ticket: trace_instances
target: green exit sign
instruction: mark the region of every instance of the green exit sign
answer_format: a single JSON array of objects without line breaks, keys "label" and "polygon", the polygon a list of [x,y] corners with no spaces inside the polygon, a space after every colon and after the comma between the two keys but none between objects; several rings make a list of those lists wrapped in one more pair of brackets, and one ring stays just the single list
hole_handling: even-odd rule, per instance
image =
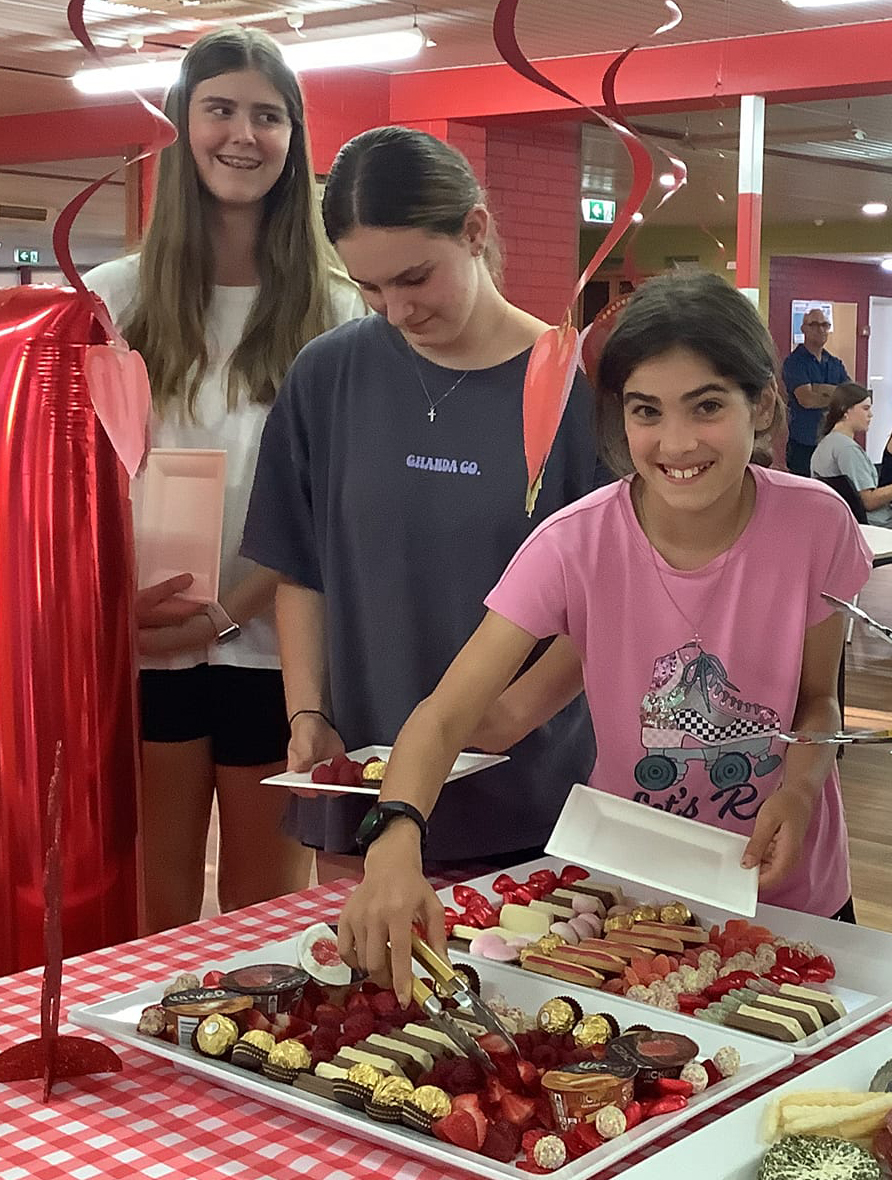
[{"label": "green exit sign", "polygon": [[615,219],[616,203],[612,200],[583,198],[581,204],[583,220],[589,223],[604,224],[612,224]]},{"label": "green exit sign", "polygon": [[34,248],[27,248],[23,249],[14,249],[14,264],[19,265],[29,266],[39,264],[40,260],[40,253],[38,249]]}]

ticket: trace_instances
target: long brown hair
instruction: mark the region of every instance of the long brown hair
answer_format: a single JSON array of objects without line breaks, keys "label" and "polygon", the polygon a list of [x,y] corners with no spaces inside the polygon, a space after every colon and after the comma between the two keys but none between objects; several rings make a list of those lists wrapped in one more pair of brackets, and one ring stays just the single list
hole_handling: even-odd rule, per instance
[{"label": "long brown hair", "polygon": [[161,410],[181,401],[193,416],[196,397],[209,365],[205,321],[214,286],[213,262],[207,221],[206,200],[189,144],[188,117],[190,98],[197,84],[221,74],[250,69],[260,71],[283,97],[293,130],[283,171],[266,197],[256,245],[259,290],[239,342],[228,361],[227,404],[235,409],[242,386],[251,401],[270,404],[293,358],[303,345],[331,326],[329,275],[338,262],[323,232],[305,127],[303,99],[296,79],[273,39],[259,30],[234,27],[212,32],[194,43],[184,58],[179,78],[168,95],[164,110],[178,130],[178,140],[161,153],[153,218],[141,251],[138,299],[132,316],[122,330],[129,344],[143,354],[150,376],[155,407]]},{"label": "long brown hair", "polygon": [[[328,238],[335,244],[358,226],[381,228],[416,228],[451,237],[460,236],[468,213],[477,205],[486,206],[486,196],[464,154],[428,132],[397,126],[384,126],[361,133],[341,147],[332,165],[323,200],[323,217]],[[491,218],[483,257],[495,285],[502,286],[502,254],[495,221]]]}]

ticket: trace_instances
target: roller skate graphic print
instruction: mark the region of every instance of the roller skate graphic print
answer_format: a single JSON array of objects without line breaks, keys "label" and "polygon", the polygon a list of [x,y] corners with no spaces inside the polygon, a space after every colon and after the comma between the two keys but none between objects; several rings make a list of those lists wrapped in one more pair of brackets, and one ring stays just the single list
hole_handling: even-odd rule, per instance
[{"label": "roller skate graphic print", "polygon": [[709,781],[702,784],[720,820],[729,814],[740,821],[753,820],[761,803],[759,791],[749,778],[762,778],[780,766],[781,757],[772,752],[772,742],[781,729],[780,718],[771,707],[742,699],[720,660],[702,649],[696,640],[656,659],[650,686],[640,706],[641,741],[646,753],[635,766],[634,774],[639,790],[634,799],[693,819],[700,815],[702,793],[693,785],[693,778],[701,779],[702,771],[683,784],[692,764],[701,764]]}]

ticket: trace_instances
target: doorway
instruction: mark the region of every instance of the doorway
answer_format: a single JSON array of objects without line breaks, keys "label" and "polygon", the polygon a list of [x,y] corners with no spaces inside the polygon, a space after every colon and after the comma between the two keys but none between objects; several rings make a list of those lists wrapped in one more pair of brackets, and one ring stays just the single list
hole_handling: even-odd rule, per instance
[{"label": "doorway", "polygon": [[866,438],[866,449],[871,460],[880,463],[886,443],[892,431],[892,297],[870,296],[869,303],[868,376],[867,384],[873,391],[873,417]]}]

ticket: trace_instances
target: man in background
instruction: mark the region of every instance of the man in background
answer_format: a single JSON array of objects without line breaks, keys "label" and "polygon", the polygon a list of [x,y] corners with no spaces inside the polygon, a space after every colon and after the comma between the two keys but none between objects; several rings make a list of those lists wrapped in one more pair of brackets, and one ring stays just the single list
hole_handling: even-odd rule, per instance
[{"label": "man in background", "polygon": [[831,326],[821,308],[812,308],[803,316],[802,327],[804,342],[796,347],[784,362],[782,371],[788,399],[788,440],[786,450],[788,471],[809,477],[811,456],[817,444],[821,419],[836,385],[850,380],[843,362],[826,350],[825,346]]}]

